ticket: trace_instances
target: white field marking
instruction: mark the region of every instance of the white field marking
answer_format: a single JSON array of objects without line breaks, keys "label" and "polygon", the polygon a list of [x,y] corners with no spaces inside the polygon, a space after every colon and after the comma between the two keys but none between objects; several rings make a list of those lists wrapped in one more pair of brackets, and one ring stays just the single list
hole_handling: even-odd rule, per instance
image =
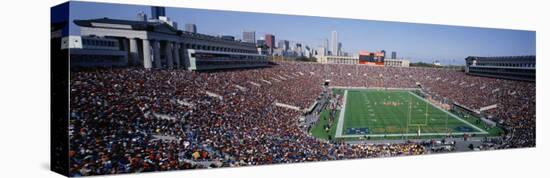
[{"label": "white field marking", "polygon": [[337,126],[336,131],[335,137],[342,137],[343,126],[344,122],[344,116],[345,114],[348,90],[345,90],[344,93],[343,100],[343,104],[339,114]]},{"label": "white field marking", "polygon": [[[344,104],[340,113],[336,131],[335,138],[348,138],[368,136],[373,137],[380,137],[391,136],[389,137],[398,136],[443,136],[452,135],[457,136],[455,135],[474,134],[488,134],[488,132],[483,130],[472,124],[468,122],[449,112],[437,107],[430,103],[430,105],[431,105],[440,110],[448,114],[462,122],[478,130],[478,132],[455,132],[448,134],[450,133],[420,133],[420,135],[417,133],[406,133],[398,134],[400,133],[392,134],[377,134],[355,135],[343,135],[342,133],[344,120],[345,108],[346,102],[345,101],[347,97],[347,91],[349,90],[345,90],[344,97]],[[411,94],[418,98],[422,99],[424,101],[429,103],[428,101],[418,96],[413,94],[409,91],[409,94]]]},{"label": "white field marking", "polygon": [[[346,138],[361,137],[365,136],[376,137],[383,137],[387,136],[391,137],[398,136],[418,136],[418,134],[417,133],[413,133],[401,134],[397,133],[395,134],[373,134],[355,135],[342,135],[337,137],[340,138]],[[420,136],[440,136],[455,135],[453,136],[468,134],[486,134],[483,132],[467,132],[469,133],[461,132],[454,132],[452,133],[420,133],[419,137]]]},{"label": "white field marking", "polygon": [[378,91],[382,90],[391,91],[411,91],[418,90],[415,88],[392,88],[374,87],[356,87],[338,86],[329,86],[329,89],[346,89],[344,90],[351,89],[358,89],[363,90]]},{"label": "white field marking", "polygon": [[488,134],[488,132],[468,122],[451,113],[436,106],[429,102],[425,99],[418,96],[410,92],[408,93],[411,94],[416,97],[428,103],[434,107],[457,119],[462,122],[476,129],[483,134]]}]

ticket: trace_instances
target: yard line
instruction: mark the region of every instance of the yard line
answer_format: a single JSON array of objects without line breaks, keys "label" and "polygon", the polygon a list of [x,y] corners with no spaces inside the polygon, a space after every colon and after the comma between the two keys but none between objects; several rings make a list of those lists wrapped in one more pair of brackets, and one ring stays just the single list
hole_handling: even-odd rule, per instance
[{"label": "yard line", "polygon": [[342,133],[344,121],[344,114],[345,114],[347,98],[348,90],[345,90],[344,93],[343,100],[343,104],[341,110],[339,114],[337,126],[336,131],[335,138],[342,137]]},{"label": "yard line", "polygon": [[446,113],[468,125],[476,129],[481,133],[484,134],[488,134],[488,132],[468,122],[449,112],[433,105],[433,104],[429,102],[425,99],[418,96],[414,94],[409,91],[410,94],[424,101],[429,103],[429,104],[442,111]]}]

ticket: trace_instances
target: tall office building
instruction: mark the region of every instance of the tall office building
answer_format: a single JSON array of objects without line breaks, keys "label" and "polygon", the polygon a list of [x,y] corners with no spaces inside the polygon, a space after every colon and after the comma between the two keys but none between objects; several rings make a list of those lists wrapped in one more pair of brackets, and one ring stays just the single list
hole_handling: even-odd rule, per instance
[{"label": "tall office building", "polygon": [[302,45],[301,43],[295,43],[294,52],[295,52],[297,56],[303,56],[303,52]]},{"label": "tall office building", "polygon": [[328,55],[329,44],[328,39],[324,38],[326,39],[323,39],[323,43],[322,48],[324,48],[323,53],[324,56]]},{"label": "tall office building", "polygon": [[243,31],[242,36],[243,41],[245,42],[252,43],[256,43],[255,35],[255,31]]},{"label": "tall office building", "polygon": [[166,16],[165,7],[151,6],[151,19],[147,20],[149,21],[156,22],[160,22],[165,23],[171,26],[176,29],[178,28],[177,23],[178,22],[171,21],[169,17]]},{"label": "tall office building", "polygon": [[166,16],[165,9],[164,7],[152,6],[151,9],[152,19],[159,19],[160,16]]},{"label": "tall office building", "polygon": [[397,55],[395,51],[394,50],[391,54],[391,58],[393,59],[397,59]]},{"label": "tall office building", "polygon": [[193,33],[197,33],[197,28],[195,24],[185,24],[185,31]]},{"label": "tall office building", "polygon": [[316,55],[321,56],[325,56],[329,55],[327,53],[327,49],[323,47],[319,47],[318,49],[317,47],[316,54]]},{"label": "tall office building", "polygon": [[285,50],[289,50],[290,48],[290,44],[288,40],[284,40]]},{"label": "tall office building", "polygon": [[386,51],[385,50],[381,50],[382,55],[383,53],[382,60],[383,61],[385,59],[386,55]]},{"label": "tall office building", "polygon": [[332,49],[331,51],[332,55],[336,55],[336,57],[339,53],[338,48],[338,35],[337,31],[332,31]]},{"label": "tall office building", "polygon": [[265,42],[267,47],[268,45],[268,47],[273,49],[274,47],[275,49],[275,36],[271,34],[265,34]]},{"label": "tall office building", "polygon": [[338,43],[337,54],[336,52],[337,56],[342,56],[342,43],[340,42]]},{"label": "tall office building", "polygon": [[279,40],[278,44],[278,48],[283,49],[285,51],[289,50],[289,41],[287,40]]}]

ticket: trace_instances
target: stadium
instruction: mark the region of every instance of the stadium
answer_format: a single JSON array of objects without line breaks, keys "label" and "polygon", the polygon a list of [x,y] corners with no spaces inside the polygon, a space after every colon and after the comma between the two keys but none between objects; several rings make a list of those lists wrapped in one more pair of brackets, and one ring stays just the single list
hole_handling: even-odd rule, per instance
[{"label": "stadium", "polygon": [[[398,68],[355,65],[288,62],[276,62],[275,65],[261,68],[201,72],[182,70],[151,70],[135,68],[93,69],[71,70],[71,129],[70,142],[71,175],[88,175],[220,167],[234,167],[254,165],[410,155],[455,151],[452,140],[475,139],[479,141],[476,150],[530,147],[535,146],[535,83],[474,76],[459,71],[425,68]],[[477,119],[442,109],[447,104],[435,102],[427,96],[459,102],[463,107],[477,108],[496,103],[500,106],[486,111],[487,119],[495,122],[498,126],[492,127]],[[336,118],[345,119],[342,124]]]},{"label": "stadium", "polygon": [[[267,50],[252,43],[179,30],[166,17],[157,19],[125,20],[104,18],[66,21],[61,26],[73,23],[80,28],[80,36],[58,36],[52,39],[52,54],[69,58],[67,65],[57,65],[63,60],[52,60],[52,67],[67,67],[59,70],[52,70],[52,76],[65,76],[61,72],[69,67],[68,87],[52,82],[63,89],[69,89],[68,154],[69,176],[80,176],[244,166],[432,154],[453,152],[535,147],[536,115],[535,56],[469,57],[465,59],[466,67],[462,70],[426,67],[404,67],[384,66],[384,53],[368,53],[368,57],[334,57],[339,63],[306,62],[293,59],[285,59],[263,54]],[[53,104],[67,101],[52,97]]]}]

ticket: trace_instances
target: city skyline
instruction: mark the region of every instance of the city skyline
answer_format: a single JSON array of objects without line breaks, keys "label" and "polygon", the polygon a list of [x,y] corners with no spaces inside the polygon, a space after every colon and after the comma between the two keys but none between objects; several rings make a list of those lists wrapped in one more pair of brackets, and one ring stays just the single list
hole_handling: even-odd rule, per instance
[{"label": "city skyline", "polygon": [[[211,35],[231,35],[241,40],[243,31],[255,31],[257,36],[263,36],[267,34],[273,34],[276,39],[287,40],[293,43],[299,43],[314,48],[324,46],[324,40],[331,37],[332,31],[338,31],[338,42],[342,43],[344,47],[341,51],[356,54],[360,51],[397,51],[400,58],[406,58],[414,62],[428,62],[439,61],[443,64],[464,64],[464,59],[468,56],[502,56],[535,55],[536,32],[530,31],[453,26],[365,20],[344,19],[321,17],[272,14],[210,10],[166,7],[166,14],[171,20],[180,24],[196,24],[199,33]],[[150,6],[113,4],[82,2],[73,2],[71,6],[72,12],[70,16],[71,24],[70,35],[79,35],[79,28],[71,22],[76,19],[110,18],[117,19],[136,20],[136,14],[143,12],[151,18]],[[103,14],[92,13],[100,10]],[[332,45],[327,49],[332,49]]]}]

